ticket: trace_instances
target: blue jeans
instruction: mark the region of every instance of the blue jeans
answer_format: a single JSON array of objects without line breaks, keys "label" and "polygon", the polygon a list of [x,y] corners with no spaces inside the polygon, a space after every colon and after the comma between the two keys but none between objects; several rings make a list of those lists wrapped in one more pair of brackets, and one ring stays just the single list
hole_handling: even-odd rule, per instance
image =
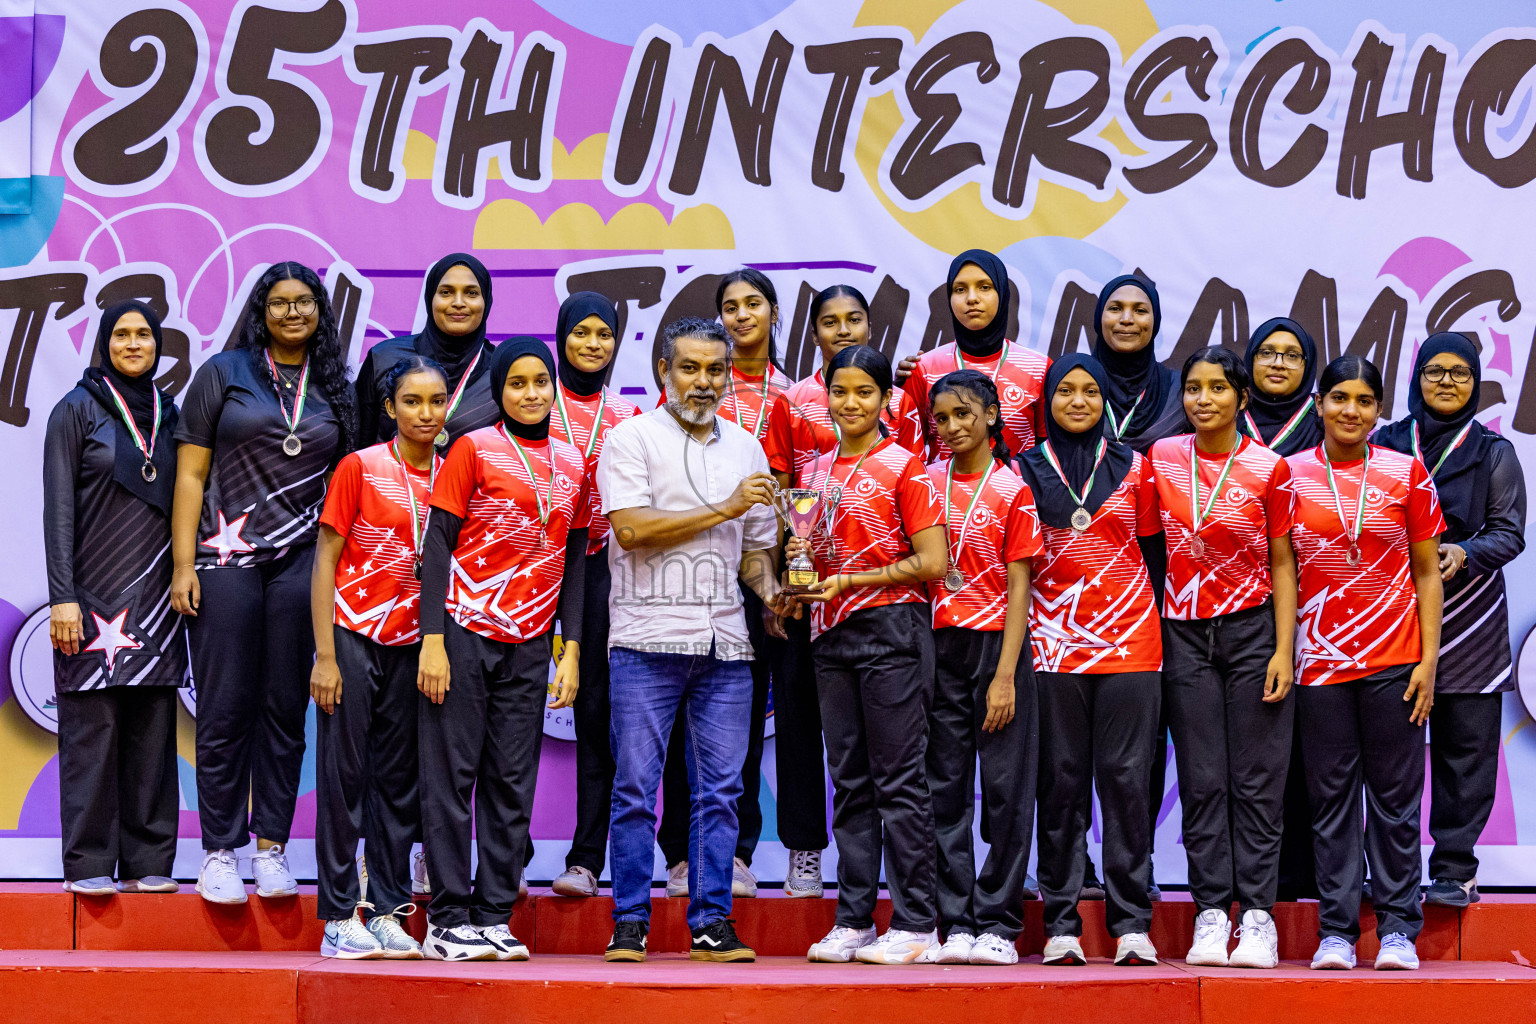
[{"label": "blue jeans", "polygon": [[741,791],[741,774],[750,730],[752,687],[749,661],[721,661],[712,656],[650,653],[615,647],[610,652],[611,742],[616,764],[610,833],[615,921],[649,921],[657,819],[655,809],[669,737],[680,706],[683,710],[685,759],[693,803],[688,840],[690,899],[687,921],[693,931],[729,916],[733,860],[738,828],[735,806]]}]

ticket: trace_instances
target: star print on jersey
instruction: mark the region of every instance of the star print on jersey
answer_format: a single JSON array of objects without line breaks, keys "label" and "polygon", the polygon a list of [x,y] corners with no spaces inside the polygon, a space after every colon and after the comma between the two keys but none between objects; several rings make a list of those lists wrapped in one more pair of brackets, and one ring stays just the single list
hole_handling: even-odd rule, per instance
[{"label": "star print on jersey", "polygon": [[127,650],[140,650],[144,645],[126,634],[125,625],[128,612],[125,608],[109,621],[93,611],[91,614],[97,631],[97,637],[84,648],[85,652],[99,651],[105,656],[108,677],[113,673],[116,658],[120,652]]},{"label": "star print on jersey", "polygon": [[233,555],[251,552],[256,548],[242,537],[242,532],[249,516],[244,514],[232,522],[227,521],[223,509],[217,511],[218,525],[217,531],[208,539],[201,542],[201,546],[212,550],[218,553],[218,565],[224,566]]},{"label": "star print on jersey", "polygon": [[1296,642],[1298,654],[1298,671],[1304,673],[1310,666],[1357,667],[1357,660],[1337,646],[1328,636],[1325,609],[1329,594],[1326,587],[1311,598],[1299,609]]},{"label": "star print on jersey", "polygon": [[1079,620],[1079,607],[1087,582],[1085,577],[1081,577],[1052,600],[1035,597],[1037,613],[1032,624],[1032,637],[1040,652],[1039,664],[1042,671],[1058,671],[1065,657],[1072,652],[1114,649],[1114,642],[1096,633],[1089,624]]}]

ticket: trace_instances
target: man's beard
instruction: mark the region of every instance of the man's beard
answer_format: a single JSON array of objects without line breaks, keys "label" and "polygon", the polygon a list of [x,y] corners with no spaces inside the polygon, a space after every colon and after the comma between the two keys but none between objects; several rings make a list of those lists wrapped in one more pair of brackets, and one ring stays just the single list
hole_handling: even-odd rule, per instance
[{"label": "man's beard", "polygon": [[721,399],[714,391],[706,389],[689,391],[689,396],[703,397],[707,395],[709,399],[708,407],[701,409],[686,403],[683,396],[675,387],[670,378],[665,378],[663,382],[666,401],[665,406],[669,412],[686,424],[697,427],[709,425],[713,420]]}]

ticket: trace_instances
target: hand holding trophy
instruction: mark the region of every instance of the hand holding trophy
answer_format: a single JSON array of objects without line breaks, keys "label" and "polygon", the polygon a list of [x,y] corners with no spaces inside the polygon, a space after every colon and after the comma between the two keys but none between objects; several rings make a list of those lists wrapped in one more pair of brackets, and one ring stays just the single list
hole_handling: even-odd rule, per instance
[{"label": "hand holding trophy", "polygon": [[[796,537],[808,542],[822,515],[822,493],[816,490],[791,488],[787,489],[780,488],[775,491],[774,504],[785,524]],[[803,551],[790,560],[787,566],[787,581],[782,591],[790,596],[805,595],[820,580],[813,559]]]}]

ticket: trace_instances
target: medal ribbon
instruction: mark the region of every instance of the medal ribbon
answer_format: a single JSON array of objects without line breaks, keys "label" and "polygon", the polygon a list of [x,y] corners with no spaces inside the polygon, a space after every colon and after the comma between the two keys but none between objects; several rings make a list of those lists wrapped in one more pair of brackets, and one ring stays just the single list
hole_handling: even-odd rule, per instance
[{"label": "medal ribbon", "polygon": [[1275,436],[1272,440],[1265,442],[1261,432],[1250,413],[1246,412],[1244,414],[1250,434],[1254,439],[1272,449],[1277,449],[1280,444],[1293,433],[1305,417],[1310,407],[1310,403],[1305,403]]},{"label": "medal ribbon", "polygon": [[1084,507],[1086,498],[1091,490],[1094,479],[1107,451],[1107,439],[1101,438],[1093,468],[1083,487],[1081,495],[1074,491],[1051,448],[1049,441],[1042,441],[1041,446],[1045,458],[1055,471],[1069,494],[1079,507]]},{"label": "medal ribbon", "polygon": [[[409,468],[399,450],[397,439],[390,442],[390,451],[402,470],[402,477],[410,507],[413,547],[413,553],[416,559],[422,558],[422,539],[425,529],[426,514],[419,511]],[[435,477],[442,460],[434,452],[429,472],[429,491],[435,487]]]},{"label": "medal ribbon", "polygon": [[[584,461],[590,461],[598,439],[606,404],[606,387],[599,391],[601,397],[593,423],[591,433],[583,455]],[[556,389],[557,403],[567,440],[574,445],[578,443],[576,439],[566,405],[563,386],[557,384]]]},{"label": "medal ribbon", "polygon": [[[1474,421],[1469,421],[1442,454],[1430,472],[1431,478],[1435,477],[1450,455],[1455,450],[1464,442],[1470,431]],[[1419,426],[1416,420],[1411,422],[1413,452],[1416,458],[1427,467],[1420,446]]]},{"label": "medal ribbon", "polygon": [[540,526],[546,528],[553,509],[553,500],[554,480],[556,473],[553,450],[551,448],[550,463],[550,476],[545,497],[541,498],[538,491],[538,482],[532,467],[532,462],[521,446],[507,433],[505,425],[498,423],[498,429],[517,454],[528,476],[530,484],[534,492]]},{"label": "medal ribbon", "polygon": [[[1005,340],[1000,355],[993,373],[987,375],[995,382],[996,376],[1006,362],[1011,342]],[[967,369],[964,355],[957,345],[955,351],[957,369]],[[985,369],[978,372],[986,373]]]},{"label": "medal ribbon", "polygon": [[451,399],[445,415],[442,431],[446,432],[448,423],[461,401],[467,386],[470,381],[484,351],[483,346],[475,355],[462,377]]},{"label": "medal ribbon", "polygon": [[144,455],[147,463],[152,461],[162,410],[161,394],[158,388],[153,388],[153,412],[154,420],[147,445],[131,414],[126,405],[125,401],[107,377],[103,376],[102,381],[109,391],[128,429],[135,444]]},{"label": "medal ribbon", "polygon": [[1341,498],[1328,457],[1324,448],[1321,444],[1318,449],[1319,456],[1324,465],[1328,484],[1335,500],[1336,510],[1341,526],[1349,540],[1352,548],[1358,548],[1358,540],[1363,528],[1363,520],[1369,463],[1369,444],[1366,450],[1360,483],[1356,517],[1353,530],[1346,521]]},{"label": "medal ribbon", "polygon": [[[960,555],[971,516],[996,466],[996,460],[989,460],[987,467],[966,510],[960,527],[959,536],[953,547],[950,560],[952,565],[958,565]],[[944,502],[944,515],[946,527],[950,527],[952,494],[954,470],[954,460],[951,460],[946,471],[946,488]]]},{"label": "medal ribbon", "polygon": [[1192,507],[1192,534],[1198,535],[1204,522],[1208,518],[1235,461],[1235,456],[1243,445],[1240,437],[1238,443],[1228,456],[1203,510],[1201,509],[1199,471],[1199,460],[1194,440],[1190,441],[1189,454],[1191,462],[1190,472]]},{"label": "medal ribbon", "polygon": [[1128,412],[1123,422],[1118,420],[1112,404],[1106,399],[1104,403],[1104,410],[1116,440],[1120,440],[1128,427],[1146,394],[1145,388],[1138,396]]},{"label": "medal ribbon", "polygon": [[[771,366],[765,368],[760,398],[759,417],[754,432],[754,438],[760,442],[766,430],[768,416],[767,400],[771,379]],[[738,424],[745,426],[742,422],[739,403],[738,390],[733,380],[733,385],[731,389],[732,411]],[[736,378],[733,370],[733,379],[745,381],[744,377]]]},{"label": "medal ribbon", "polygon": [[280,409],[289,428],[290,435],[296,435],[298,425],[302,416],[307,392],[309,369],[307,356],[302,367],[296,387],[296,393],[291,418],[282,400],[282,390],[276,364],[268,348],[266,356],[272,375],[275,390],[278,398]]},{"label": "medal ribbon", "polygon": [[[861,468],[864,461],[875,448],[880,446],[881,439],[877,439],[874,445],[867,449],[859,456],[852,469],[841,482],[836,495],[830,502],[829,512],[835,512],[841,501],[843,493]],[[833,452],[833,461],[828,468],[828,483],[832,482],[837,454]]]}]

